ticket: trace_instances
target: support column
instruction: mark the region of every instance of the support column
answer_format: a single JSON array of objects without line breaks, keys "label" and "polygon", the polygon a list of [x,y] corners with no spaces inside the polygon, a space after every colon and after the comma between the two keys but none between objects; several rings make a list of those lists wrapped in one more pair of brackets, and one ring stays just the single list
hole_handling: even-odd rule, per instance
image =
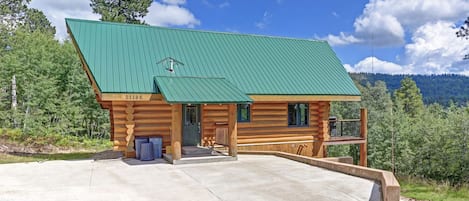
[{"label": "support column", "polygon": [[229,155],[233,157],[236,157],[237,155],[237,105],[235,104],[230,104],[229,107],[228,125],[229,145]]},{"label": "support column", "polygon": [[322,157],[327,157],[327,146],[323,142],[329,140],[329,117],[330,103],[325,101],[323,102],[317,102],[318,108],[318,122],[317,122],[319,130],[318,129],[318,134],[317,139],[313,144],[313,157],[324,158]]},{"label": "support column", "polygon": [[360,131],[360,137],[364,139],[365,139],[365,143],[360,144],[360,165],[366,167],[367,167],[367,109],[365,108],[361,108],[360,111],[360,120],[361,124]]},{"label": "support column", "polygon": [[125,157],[129,158],[133,158],[135,157],[134,140],[135,139],[134,132],[135,125],[134,116],[134,110],[133,105],[134,107],[134,102],[128,102],[126,105],[126,111],[125,109],[126,116],[126,120],[125,124],[127,137],[126,135],[126,143],[127,148],[125,152]]},{"label": "support column", "polygon": [[171,136],[172,160],[177,160],[181,159],[181,151],[182,131],[181,129],[182,125],[182,105],[180,104],[175,104],[171,105],[172,116],[171,131]]}]

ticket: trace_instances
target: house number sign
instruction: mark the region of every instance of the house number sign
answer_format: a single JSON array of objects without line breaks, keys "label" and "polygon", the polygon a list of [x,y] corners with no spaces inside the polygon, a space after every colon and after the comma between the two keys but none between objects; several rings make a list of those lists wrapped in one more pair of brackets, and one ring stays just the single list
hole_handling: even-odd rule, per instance
[{"label": "house number sign", "polygon": [[141,95],[125,95],[125,99],[128,100],[142,100],[143,98],[143,96]]}]

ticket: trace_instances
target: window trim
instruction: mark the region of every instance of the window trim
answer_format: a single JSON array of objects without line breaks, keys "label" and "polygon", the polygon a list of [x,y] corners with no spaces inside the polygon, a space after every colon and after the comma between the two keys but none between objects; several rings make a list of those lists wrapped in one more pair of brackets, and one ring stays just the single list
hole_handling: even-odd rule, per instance
[{"label": "window trim", "polygon": [[[309,127],[310,125],[310,107],[309,103],[301,102],[295,102],[293,103],[287,103],[287,123],[288,127]],[[306,120],[306,124],[302,125],[300,125],[301,119],[301,113],[298,109],[295,113],[296,119],[296,124],[294,125],[290,125],[290,117],[289,106],[292,105],[299,105],[301,104],[305,104],[307,108],[307,112],[305,115]]]},{"label": "window trim", "polygon": [[[252,118],[252,108],[252,104],[237,104],[237,122],[240,123],[247,123],[251,122]],[[246,120],[241,120],[241,109],[240,105],[248,105],[248,109],[247,113],[248,119]]]}]

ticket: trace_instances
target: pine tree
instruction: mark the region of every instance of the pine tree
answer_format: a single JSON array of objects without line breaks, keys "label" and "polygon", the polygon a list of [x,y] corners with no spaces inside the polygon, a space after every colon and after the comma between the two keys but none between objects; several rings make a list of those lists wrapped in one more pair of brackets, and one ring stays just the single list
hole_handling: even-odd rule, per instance
[{"label": "pine tree", "polygon": [[398,106],[399,106],[403,109],[405,113],[409,114],[411,117],[415,117],[419,114],[420,114],[423,109],[423,103],[422,94],[420,93],[420,89],[418,88],[416,84],[410,77],[407,77],[402,80],[401,81],[401,87],[395,91],[395,100]]},{"label": "pine tree", "polygon": [[101,15],[101,20],[104,21],[119,22],[135,24],[144,24],[142,18],[148,13],[148,9],[151,4],[152,0],[91,0],[91,5],[93,12]]},{"label": "pine tree", "polygon": [[51,25],[51,24],[42,11],[33,8],[29,8],[28,5],[30,2],[30,0],[2,0],[0,3],[0,20],[6,25],[7,29],[16,29],[21,27],[31,32],[38,30],[44,33],[48,33],[54,35],[56,31],[54,26]]}]

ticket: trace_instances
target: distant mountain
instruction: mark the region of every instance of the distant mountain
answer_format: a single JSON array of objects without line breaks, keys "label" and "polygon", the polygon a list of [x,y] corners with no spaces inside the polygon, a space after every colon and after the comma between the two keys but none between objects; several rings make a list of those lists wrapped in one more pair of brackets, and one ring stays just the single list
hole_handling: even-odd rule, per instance
[{"label": "distant mountain", "polygon": [[406,77],[411,77],[420,89],[423,96],[423,100],[425,104],[438,103],[447,106],[452,101],[458,105],[465,105],[469,100],[469,76],[464,76],[451,74],[437,75],[395,75],[383,74],[361,73],[350,73],[352,79],[357,81],[364,86],[367,82],[372,83],[380,80],[385,82],[389,91],[392,93],[400,87],[400,81]]}]

